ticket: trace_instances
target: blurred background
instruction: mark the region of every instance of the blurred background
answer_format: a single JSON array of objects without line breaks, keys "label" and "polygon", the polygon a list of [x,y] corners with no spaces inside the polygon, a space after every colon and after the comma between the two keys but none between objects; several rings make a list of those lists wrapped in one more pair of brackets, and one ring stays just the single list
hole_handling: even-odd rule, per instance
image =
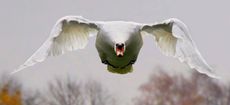
[{"label": "blurred background", "polygon": [[[124,105],[131,105],[136,104],[151,105],[147,103],[143,104],[142,101],[148,99],[153,100],[154,104],[160,104],[159,97],[164,97],[163,94],[171,94],[175,97],[176,92],[183,93],[184,89],[176,88],[176,90],[170,90],[169,93],[162,93],[162,90],[153,91],[154,93],[149,92],[139,87],[153,87],[158,84],[145,86],[145,83],[151,83],[152,74],[161,75],[159,78],[166,76],[170,81],[170,85],[164,86],[167,91],[168,87],[178,87],[173,84],[186,82],[190,90],[199,91],[193,94],[198,97],[198,105],[205,100],[213,100],[213,98],[207,98],[206,96],[202,96],[203,92],[200,88],[194,90],[193,85],[200,87],[201,86],[207,86],[194,83],[192,78],[195,74],[189,69],[187,65],[180,63],[178,60],[162,55],[151,37],[144,37],[144,44],[134,68],[134,72],[124,75],[112,74],[107,71],[105,65],[101,64],[98,54],[95,48],[95,37],[90,39],[88,46],[85,49],[67,53],[64,55],[50,58],[45,61],[16,74],[10,78],[6,75],[21,64],[37,50],[48,37],[51,29],[57,20],[62,17],[68,15],[80,15],[91,20],[106,21],[115,21],[117,20],[132,21],[143,23],[152,23],[173,17],[182,20],[189,28],[193,39],[201,53],[209,64],[212,66],[223,79],[224,83],[212,83],[222,91],[226,91],[228,82],[230,78],[229,68],[230,56],[230,44],[228,32],[230,15],[229,10],[230,1],[226,0],[213,1],[207,0],[154,0],[103,0],[41,0],[37,1],[25,0],[15,1],[17,0],[2,0],[0,3],[0,52],[0,67],[1,87],[3,96],[7,101],[11,105],[10,100],[17,103],[26,103],[26,98],[41,97],[45,94],[58,94],[62,93],[53,92],[48,90],[59,90],[60,87],[63,87],[65,95],[61,97],[76,97],[69,100],[83,100],[75,96],[69,96],[66,91],[70,91],[69,93],[75,93],[73,91],[78,91],[77,88],[79,85],[79,92],[83,91],[84,95],[79,96],[87,100],[81,102],[91,105],[86,97],[92,97],[86,94],[104,94],[103,97],[108,95],[109,99],[105,103]],[[81,88],[88,84],[92,84],[97,86],[104,91],[97,93],[84,93],[88,88]],[[55,99],[58,96],[53,95],[54,99],[50,99],[42,102],[50,101],[48,105],[59,105]],[[143,99],[146,97],[144,93],[151,93],[153,97]],[[192,103],[192,95],[188,95],[189,98]],[[73,105],[69,102],[66,98],[67,105]],[[207,77],[202,77],[204,81],[206,81]],[[173,102],[180,99],[176,97]],[[70,90],[68,84],[72,84]],[[62,98],[58,98],[57,100],[65,100]],[[212,104],[215,105],[226,105],[224,104]],[[171,105],[178,105],[175,102]],[[164,73],[159,73],[159,71],[164,71]],[[8,97],[6,92],[10,92]],[[214,81],[208,79],[211,83]],[[8,82],[11,81],[18,80],[15,82]],[[101,100],[107,100],[102,97]],[[96,105],[104,105],[102,104],[93,104]],[[28,105],[36,105],[34,104],[27,104]],[[200,99],[199,97],[205,97]],[[184,105],[190,105],[189,103]]]}]

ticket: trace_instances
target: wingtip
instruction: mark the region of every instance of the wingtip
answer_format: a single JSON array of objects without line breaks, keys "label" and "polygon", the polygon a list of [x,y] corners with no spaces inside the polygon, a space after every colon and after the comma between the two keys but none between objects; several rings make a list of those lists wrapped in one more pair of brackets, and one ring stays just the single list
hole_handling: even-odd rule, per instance
[{"label": "wingtip", "polygon": [[11,71],[9,75],[13,75],[21,70],[16,70],[18,69],[14,70],[12,73]]},{"label": "wingtip", "polygon": [[23,70],[24,68],[24,66],[20,66],[20,67],[14,70],[9,74],[12,75],[13,75],[18,72]]},{"label": "wingtip", "polygon": [[222,79],[219,75],[213,74],[207,74],[208,76],[215,79],[220,80]]},{"label": "wingtip", "polygon": [[212,69],[214,68],[211,68],[208,64],[209,72],[205,73],[206,75],[212,78],[216,79],[221,80],[221,77]]},{"label": "wingtip", "polygon": [[219,80],[223,79],[217,74],[217,73],[213,71],[209,72],[207,72],[197,71],[199,72],[206,75],[211,78]]}]

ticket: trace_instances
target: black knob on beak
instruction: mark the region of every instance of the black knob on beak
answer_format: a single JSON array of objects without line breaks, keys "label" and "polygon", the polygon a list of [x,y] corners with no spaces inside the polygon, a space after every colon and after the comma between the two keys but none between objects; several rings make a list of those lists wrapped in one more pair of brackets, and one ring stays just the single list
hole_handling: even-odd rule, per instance
[{"label": "black knob on beak", "polygon": [[124,47],[124,44],[122,43],[118,44],[116,44],[116,46],[119,50],[120,49]]}]

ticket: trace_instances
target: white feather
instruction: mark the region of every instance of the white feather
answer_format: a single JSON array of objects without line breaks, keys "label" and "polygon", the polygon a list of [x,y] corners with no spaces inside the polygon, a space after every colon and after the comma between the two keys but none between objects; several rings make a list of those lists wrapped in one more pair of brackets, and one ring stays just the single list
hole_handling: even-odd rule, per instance
[{"label": "white feather", "polygon": [[[158,46],[165,55],[172,56],[177,58],[182,62],[183,62],[187,63],[190,67],[195,69],[201,73],[207,74],[209,76],[215,78],[219,78],[215,73],[213,69],[208,65],[201,55],[196,46],[192,40],[189,34],[187,26],[184,23],[177,19],[173,18],[164,21],[160,23],[156,23],[152,25],[144,25],[142,29],[142,31],[146,32],[153,35],[155,38],[156,42]],[[177,31],[181,31],[181,33],[180,33]]]},{"label": "white feather", "polygon": [[96,35],[97,31],[97,25],[92,22],[80,16],[67,16],[58,20],[56,24],[54,26],[51,32],[50,36],[38,50],[22,65],[21,65],[15,70],[10,74],[13,74],[35,64],[43,61],[49,56],[54,56],[62,54],[66,52],[67,51],[71,51],[84,48],[87,44],[88,42],[88,38],[91,36]]}]

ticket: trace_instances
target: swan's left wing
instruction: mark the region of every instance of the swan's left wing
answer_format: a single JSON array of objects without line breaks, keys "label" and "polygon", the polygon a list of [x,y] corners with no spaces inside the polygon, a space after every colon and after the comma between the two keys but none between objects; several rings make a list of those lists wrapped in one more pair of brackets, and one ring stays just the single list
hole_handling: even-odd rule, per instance
[{"label": "swan's left wing", "polygon": [[174,18],[163,21],[164,22],[158,23],[152,25],[144,24],[141,30],[142,35],[147,33],[153,35],[158,46],[164,54],[168,56],[172,56],[177,58],[182,62],[186,62],[190,67],[195,69],[201,73],[207,74],[208,76],[216,78],[218,77],[214,72],[212,68],[208,65],[201,55],[196,46],[193,42],[190,36],[187,28],[185,24],[179,20]]},{"label": "swan's left wing", "polygon": [[21,65],[15,70],[10,74],[12,74],[24,69],[37,63],[40,62],[44,61],[47,57],[51,56],[55,56],[63,54],[68,51],[71,51],[84,48],[87,45],[89,37],[97,34],[98,30],[97,24],[84,18],[80,16],[65,16],[57,21],[52,30],[50,36],[38,50],[23,64]]}]

